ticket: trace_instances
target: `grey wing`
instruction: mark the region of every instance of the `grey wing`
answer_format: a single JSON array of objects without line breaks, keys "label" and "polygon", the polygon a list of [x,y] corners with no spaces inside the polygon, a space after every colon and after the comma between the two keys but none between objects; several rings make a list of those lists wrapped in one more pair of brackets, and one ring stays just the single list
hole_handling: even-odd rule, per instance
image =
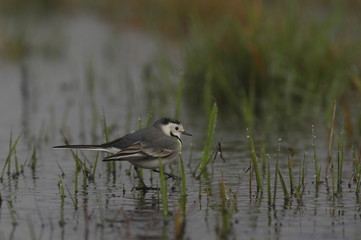
[{"label": "grey wing", "polygon": [[168,148],[163,148],[155,147],[154,144],[147,144],[140,142],[136,142],[136,143],[122,150],[115,154],[110,156],[103,159],[103,161],[109,161],[113,160],[124,161],[124,160],[128,161],[132,161],[149,159],[164,158],[174,153],[174,149]]},{"label": "grey wing", "polygon": [[144,133],[145,129],[141,129],[136,131],[119,138],[116,139],[110,142],[105,143],[101,145],[101,147],[106,148],[112,148],[112,147],[120,149],[125,149],[130,147],[140,141],[141,141],[142,137],[142,136]]}]

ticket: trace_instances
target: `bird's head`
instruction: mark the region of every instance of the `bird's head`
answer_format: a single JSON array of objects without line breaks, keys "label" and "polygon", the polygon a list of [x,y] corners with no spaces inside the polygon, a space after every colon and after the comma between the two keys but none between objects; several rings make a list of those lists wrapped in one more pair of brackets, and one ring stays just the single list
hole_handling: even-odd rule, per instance
[{"label": "bird's head", "polygon": [[160,126],[164,133],[169,136],[176,137],[179,139],[182,134],[190,136],[192,136],[192,134],[186,132],[183,127],[180,121],[170,118],[164,118],[160,119],[153,125]]}]

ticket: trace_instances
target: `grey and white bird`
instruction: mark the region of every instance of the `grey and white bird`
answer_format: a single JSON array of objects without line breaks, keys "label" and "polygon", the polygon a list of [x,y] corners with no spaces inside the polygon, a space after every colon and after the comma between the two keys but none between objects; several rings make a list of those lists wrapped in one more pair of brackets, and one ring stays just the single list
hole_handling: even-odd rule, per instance
[{"label": "grey and white bird", "polygon": [[182,145],[181,135],[193,136],[185,131],[180,121],[170,118],[161,118],[152,125],[138,130],[116,139],[110,142],[98,145],[70,145],[54,146],[55,149],[73,149],[92,150],[108,152],[113,154],[103,159],[103,161],[127,161],[137,167],[156,170],[159,166],[159,159],[162,159],[163,164],[169,163],[176,159],[180,152]]}]

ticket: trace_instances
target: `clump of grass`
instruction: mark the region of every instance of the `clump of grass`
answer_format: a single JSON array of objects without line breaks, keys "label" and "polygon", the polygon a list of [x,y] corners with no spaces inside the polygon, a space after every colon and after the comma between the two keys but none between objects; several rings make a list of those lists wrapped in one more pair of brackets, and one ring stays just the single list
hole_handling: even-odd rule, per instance
[{"label": "clump of grass", "polygon": [[199,175],[200,177],[206,170],[206,168],[209,161],[208,161],[210,153],[211,146],[215,132],[218,109],[218,108],[216,103],[214,103],[212,108],[210,116],[209,121],[207,136],[205,141],[205,145],[203,151],[202,157],[200,163],[200,171],[201,171]]},{"label": "clump of grass", "polygon": [[249,139],[249,143],[251,156],[251,171],[254,171],[256,177],[257,187],[257,192],[263,192],[263,185],[260,171],[258,161],[254,144],[253,134],[247,128],[247,138]]},{"label": "clump of grass", "polygon": [[[350,67],[359,57],[353,50],[355,45],[360,46],[354,39],[346,41],[340,36],[330,39],[340,25],[348,25],[347,21],[343,21],[341,16],[347,13],[337,7],[327,12],[329,18],[319,19],[316,14],[310,15],[303,14],[314,7],[307,3],[294,2],[290,4],[275,3],[266,5],[258,2],[247,5],[242,9],[246,12],[237,16],[244,16],[241,21],[235,17],[221,17],[211,26],[197,18],[191,18],[189,40],[186,46],[185,71],[185,91],[191,106],[199,111],[204,106],[208,106],[209,100],[213,98],[217,101],[224,116],[241,118],[252,124],[257,116],[269,122],[269,113],[273,118],[289,116],[289,121],[303,119],[305,115],[314,115],[321,109],[328,110],[334,99],[340,96],[347,91],[353,91],[353,83],[347,78]],[[280,17],[287,19],[280,25]],[[302,50],[306,46],[311,50],[306,52]],[[345,80],[341,85],[340,77]],[[292,109],[299,109],[296,113]],[[344,49],[338,51],[334,49]]]},{"label": "clump of grass", "polygon": [[[11,172],[11,159],[12,155],[16,152],[16,147],[20,139],[21,135],[20,133],[13,144],[12,139],[12,133],[11,131],[9,142],[9,151],[4,165],[2,171],[0,179],[0,183],[1,181],[2,183],[5,172],[7,166],[7,173],[10,174]],[[15,174],[16,176],[20,174],[20,173],[17,161],[17,157],[15,155]]]},{"label": "clump of grass", "polygon": [[306,155],[304,155],[302,162],[299,169],[299,178],[298,185],[295,189],[295,194],[296,198],[300,204],[305,187],[305,179],[307,166],[306,165]]}]

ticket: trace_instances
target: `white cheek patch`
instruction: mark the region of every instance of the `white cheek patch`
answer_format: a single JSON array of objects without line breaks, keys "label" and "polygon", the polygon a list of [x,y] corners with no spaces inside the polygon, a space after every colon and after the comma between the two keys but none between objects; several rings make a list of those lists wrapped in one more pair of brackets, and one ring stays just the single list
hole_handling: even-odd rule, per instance
[{"label": "white cheek patch", "polygon": [[167,136],[171,136],[170,133],[171,133],[170,128],[170,126],[168,125],[162,125],[161,127],[163,131]]}]

